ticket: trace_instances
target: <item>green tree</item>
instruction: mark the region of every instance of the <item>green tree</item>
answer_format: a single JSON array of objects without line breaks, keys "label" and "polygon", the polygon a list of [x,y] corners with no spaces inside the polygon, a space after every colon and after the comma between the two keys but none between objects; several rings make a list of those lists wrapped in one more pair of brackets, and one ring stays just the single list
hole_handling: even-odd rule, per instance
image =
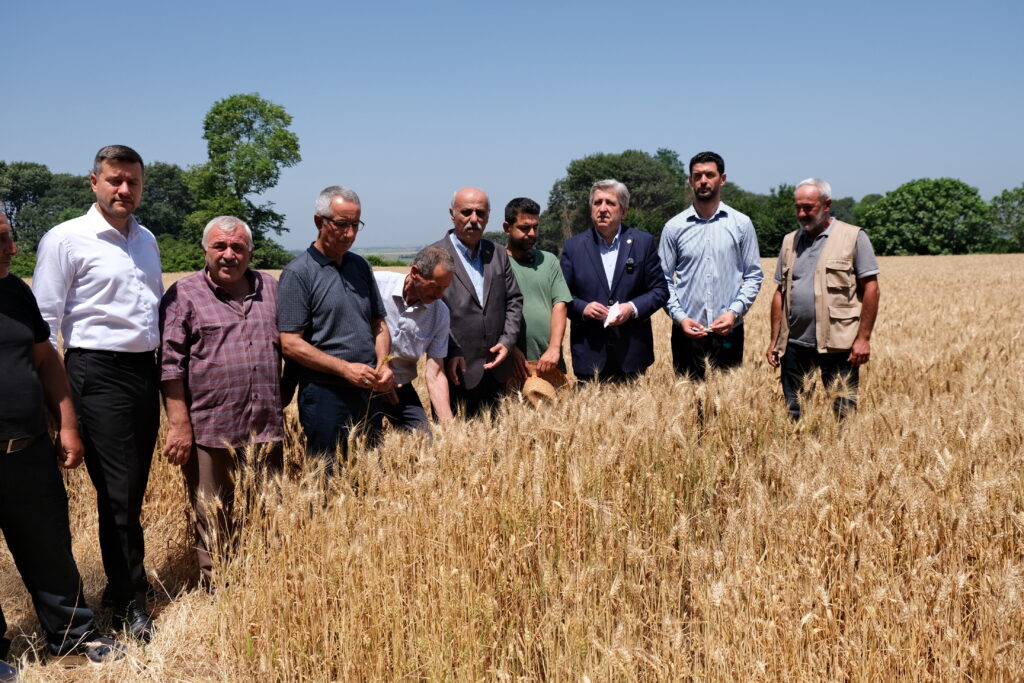
[{"label": "green tree", "polygon": [[284,217],[273,210],[271,202],[257,203],[259,194],[277,185],[282,169],[300,162],[298,137],[288,129],[293,118],[281,107],[253,93],[233,95],[216,102],[211,108],[204,120],[204,138],[207,142],[208,162],[190,169],[187,175],[187,182],[197,206],[186,219],[183,237],[197,240],[207,222],[218,215],[232,215],[245,219],[252,229],[258,245],[262,248],[269,232],[280,234],[284,229]]},{"label": "green tree", "polygon": [[723,189],[723,200],[732,207],[750,217],[757,235],[760,253],[764,257],[771,257],[777,255],[785,235],[797,228],[793,198],[794,186],[783,184],[771,190],[768,195],[747,192],[735,186],[729,188],[730,182]]},{"label": "green tree", "polygon": [[87,176],[68,174],[53,174],[46,192],[32,203],[23,205],[18,211],[17,218],[18,246],[21,251],[34,251],[43,234],[52,227],[65,221],[85,214],[95,199]]},{"label": "green tree", "polygon": [[855,223],[854,212],[856,201],[851,197],[843,197],[841,198],[833,198],[830,215],[838,220],[848,223]]},{"label": "green tree", "polygon": [[53,176],[45,165],[32,162],[0,162],[0,204],[12,226],[18,229],[18,214],[22,208],[35,204],[48,190]]},{"label": "green tree", "polygon": [[684,208],[684,195],[677,176],[669,164],[671,152],[664,150],[660,158],[639,150],[627,150],[618,154],[595,154],[572,161],[567,168],[566,176],[555,181],[549,196],[548,207],[541,217],[538,247],[558,253],[565,239],[590,227],[589,192],[593,182],[607,178],[614,178],[626,184],[631,193],[630,206],[624,222],[631,226],[659,236],[666,221]]},{"label": "green tree", "polygon": [[863,218],[865,210],[882,199],[883,195],[875,193],[870,194],[866,195],[854,206],[854,223],[862,227],[864,220]]},{"label": "green tree", "polygon": [[135,214],[136,220],[156,235],[168,234],[176,236],[181,234],[186,217],[196,209],[186,179],[186,172],[179,166],[158,161],[148,164],[145,169],[143,199]]},{"label": "green tree", "polygon": [[1016,188],[1006,190],[991,200],[991,213],[994,230],[998,238],[1006,242],[1008,250],[1016,252],[1024,251],[1024,184]]},{"label": "green tree", "polygon": [[884,198],[865,208],[862,214],[862,225],[869,233],[876,251],[883,255],[954,254],[989,252],[997,247],[998,242],[990,221],[989,207],[980,197],[977,190],[958,180],[950,178],[913,180],[886,194]]}]

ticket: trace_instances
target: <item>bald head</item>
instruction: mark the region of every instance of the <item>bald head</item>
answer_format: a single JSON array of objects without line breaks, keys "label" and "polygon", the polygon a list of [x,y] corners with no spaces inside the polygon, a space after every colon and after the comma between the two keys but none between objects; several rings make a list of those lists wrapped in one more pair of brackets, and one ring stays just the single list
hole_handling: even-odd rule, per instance
[{"label": "bald head", "polygon": [[450,210],[456,236],[466,247],[475,252],[488,222],[490,209],[489,198],[485,192],[477,188],[468,187],[459,190],[454,194]]}]

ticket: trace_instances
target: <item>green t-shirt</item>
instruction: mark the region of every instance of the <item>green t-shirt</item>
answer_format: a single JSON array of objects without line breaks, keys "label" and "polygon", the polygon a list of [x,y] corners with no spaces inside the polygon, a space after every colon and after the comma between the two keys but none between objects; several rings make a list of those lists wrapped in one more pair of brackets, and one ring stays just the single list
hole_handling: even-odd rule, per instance
[{"label": "green t-shirt", "polygon": [[[536,249],[532,249],[525,259],[510,258],[510,263],[523,297],[523,323],[518,345],[525,354],[527,360],[536,361],[548,347],[551,333],[551,311],[554,305],[559,302],[571,303],[572,299],[558,260],[554,254]],[[565,372],[564,360],[560,360],[559,368]]]}]

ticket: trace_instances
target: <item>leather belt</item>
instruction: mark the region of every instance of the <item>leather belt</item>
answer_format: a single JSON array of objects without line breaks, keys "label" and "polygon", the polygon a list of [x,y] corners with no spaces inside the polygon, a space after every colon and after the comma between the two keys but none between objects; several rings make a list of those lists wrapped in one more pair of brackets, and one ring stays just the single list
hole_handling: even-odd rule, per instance
[{"label": "leather belt", "polygon": [[10,454],[22,450],[28,446],[34,441],[35,437],[25,437],[23,438],[0,441],[0,454]]}]

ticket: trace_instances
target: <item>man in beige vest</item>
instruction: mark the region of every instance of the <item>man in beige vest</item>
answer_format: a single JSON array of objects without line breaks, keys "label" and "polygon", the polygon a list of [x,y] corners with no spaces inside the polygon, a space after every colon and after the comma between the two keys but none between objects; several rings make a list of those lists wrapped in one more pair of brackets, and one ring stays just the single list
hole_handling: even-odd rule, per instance
[{"label": "man in beige vest", "polygon": [[827,182],[813,178],[798,183],[795,193],[796,213],[801,229],[788,234],[784,239],[775,274],[776,289],[771,306],[771,339],[766,353],[771,367],[781,367],[781,382],[791,418],[800,418],[799,394],[806,376],[818,368],[825,386],[839,388],[833,409],[840,419],[855,408],[859,366],[870,360],[870,339],[877,313],[880,293],[877,278],[879,268],[868,236],[862,229],[830,217],[831,187]]}]

